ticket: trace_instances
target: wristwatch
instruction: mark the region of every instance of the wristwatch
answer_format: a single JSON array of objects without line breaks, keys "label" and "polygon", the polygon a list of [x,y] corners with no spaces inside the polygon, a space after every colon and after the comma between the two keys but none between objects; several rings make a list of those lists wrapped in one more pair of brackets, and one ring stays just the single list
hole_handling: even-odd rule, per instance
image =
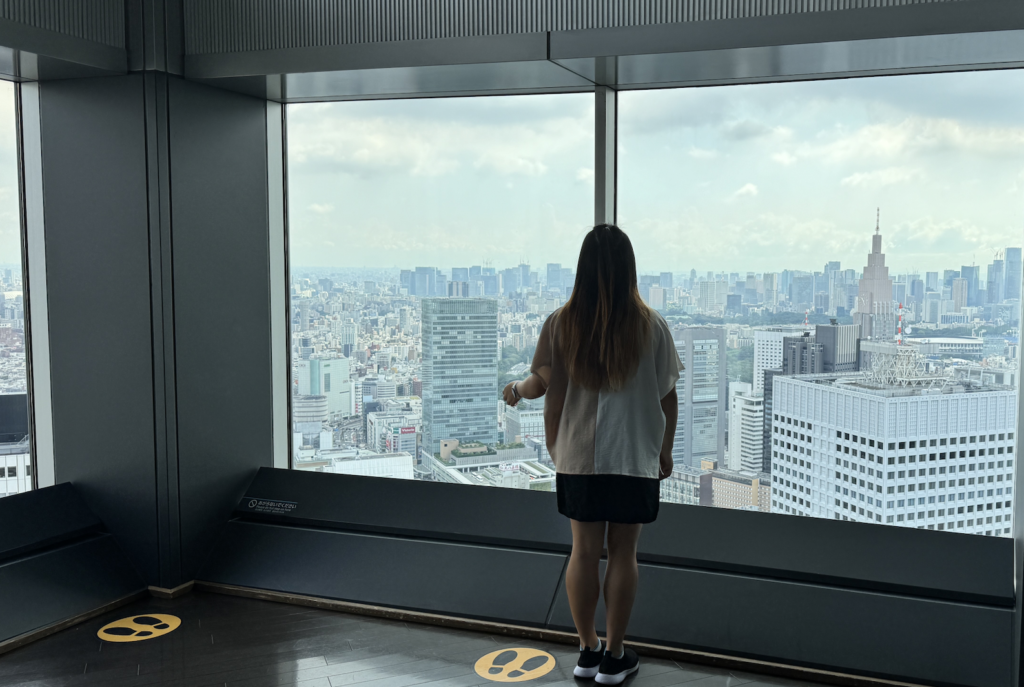
[{"label": "wristwatch", "polygon": [[514,395],[517,400],[521,399],[521,395],[519,393],[517,389],[517,386],[518,382],[516,382],[512,384],[512,390]]}]

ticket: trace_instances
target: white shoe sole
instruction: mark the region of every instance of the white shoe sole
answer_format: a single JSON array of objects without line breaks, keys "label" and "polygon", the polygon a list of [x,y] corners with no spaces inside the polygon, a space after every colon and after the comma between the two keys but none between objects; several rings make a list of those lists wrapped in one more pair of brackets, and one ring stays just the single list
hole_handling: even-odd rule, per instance
[{"label": "white shoe sole", "polygon": [[577,665],[574,669],[574,676],[582,678],[593,678],[599,673],[599,666],[595,666],[590,668],[585,668]]},{"label": "white shoe sole", "polygon": [[612,675],[601,673],[600,672],[596,675],[595,682],[608,685],[616,685],[621,683],[631,674],[635,672],[639,669],[639,662],[630,669],[617,674]]}]

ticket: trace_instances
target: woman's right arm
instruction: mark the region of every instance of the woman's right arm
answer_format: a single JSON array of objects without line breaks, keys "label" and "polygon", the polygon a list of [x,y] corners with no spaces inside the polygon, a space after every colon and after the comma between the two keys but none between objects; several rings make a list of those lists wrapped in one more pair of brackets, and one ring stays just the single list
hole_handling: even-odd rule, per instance
[{"label": "woman's right arm", "polygon": [[661,450],[659,456],[659,479],[663,480],[671,475],[673,467],[672,451],[678,416],[678,400],[675,388],[673,388],[666,396],[662,398],[660,403],[666,419],[665,431]]},{"label": "woman's right arm", "polygon": [[540,366],[524,380],[508,383],[503,391],[503,397],[507,405],[514,407],[523,398],[530,400],[544,395],[550,382],[551,366]]}]

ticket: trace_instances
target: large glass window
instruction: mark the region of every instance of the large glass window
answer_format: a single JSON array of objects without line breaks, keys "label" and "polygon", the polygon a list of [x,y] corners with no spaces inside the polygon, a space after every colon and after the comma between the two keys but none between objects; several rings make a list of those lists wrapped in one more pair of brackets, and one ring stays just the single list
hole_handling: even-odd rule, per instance
[{"label": "large glass window", "polygon": [[11,82],[0,81],[0,498],[32,489],[33,481],[29,427],[26,340],[25,298],[22,265],[22,241],[19,194],[15,87]]},{"label": "large glass window", "polygon": [[594,99],[589,93],[524,96],[288,105],[287,111],[293,468],[299,469],[544,490],[554,489],[554,470],[545,446],[542,399],[509,409],[500,401],[500,389],[509,379],[525,377],[542,323],[570,294],[580,242],[593,223]]},{"label": "large glass window", "polygon": [[680,415],[673,476],[662,485],[667,501],[1007,537],[1011,530],[1017,415],[1024,175],[1024,72],[995,71],[619,93],[619,219],[635,244],[644,296],[668,318],[687,369],[679,383]]}]

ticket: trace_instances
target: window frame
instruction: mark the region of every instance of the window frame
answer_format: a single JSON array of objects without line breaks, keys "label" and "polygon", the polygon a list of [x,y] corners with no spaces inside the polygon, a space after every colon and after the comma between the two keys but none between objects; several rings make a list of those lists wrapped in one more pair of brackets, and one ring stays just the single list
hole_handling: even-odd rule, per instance
[{"label": "window frame", "polygon": [[41,143],[39,111],[39,87],[37,82],[16,82],[14,86],[15,127],[18,192],[19,239],[21,246],[22,284],[25,327],[26,394],[28,407],[29,464],[31,473],[31,491],[55,485],[52,413],[50,393],[49,339],[47,322],[45,242],[43,214]]},{"label": "window frame", "polygon": [[[731,79],[727,82],[646,85],[615,88],[596,84],[585,92],[594,94],[596,106],[594,148],[595,170],[594,181],[595,223],[616,222],[618,199],[618,158],[617,151],[619,126],[617,96],[619,91],[683,89],[711,85],[719,86],[800,82],[854,78],[865,78],[967,71],[993,71],[1005,69],[1024,69],[1024,64],[991,63],[982,65],[972,64],[969,69],[954,65],[938,66],[932,69],[906,68],[881,69],[872,73],[813,71],[795,77],[782,75],[771,77]],[[291,269],[287,247],[290,240],[290,227],[288,223],[287,128],[288,104],[286,99],[281,106],[281,126],[280,131],[282,168],[281,185],[284,213],[282,251],[284,262],[284,279],[278,285],[285,295],[285,307],[278,310],[285,319],[285,347],[283,353],[286,357],[284,384],[287,409],[284,423],[287,427],[287,455],[285,465],[290,469],[295,469],[292,423],[292,370],[290,318],[291,309],[290,288]],[[385,94],[347,98],[304,99],[295,103],[361,100],[385,101],[410,99],[473,98],[512,95],[529,95],[533,92],[497,93],[486,91],[468,91],[458,94]],[[581,88],[543,90],[548,95],[580,93]],[[1018,425],[1023,421],[1024,399],[1018,386]],[[888,443],[888,450],[906,446],[905,441]],[[891,527],[887,522],[871,522],[864,525]],[[893,457],[879,458],[889,465],[893,465]],[[763,517],[776,513],[758,513]],[[966,443],[967,436],[961,438],[961,443]],[[939,36],[934,38],[955,38],[950,36]]]}]

